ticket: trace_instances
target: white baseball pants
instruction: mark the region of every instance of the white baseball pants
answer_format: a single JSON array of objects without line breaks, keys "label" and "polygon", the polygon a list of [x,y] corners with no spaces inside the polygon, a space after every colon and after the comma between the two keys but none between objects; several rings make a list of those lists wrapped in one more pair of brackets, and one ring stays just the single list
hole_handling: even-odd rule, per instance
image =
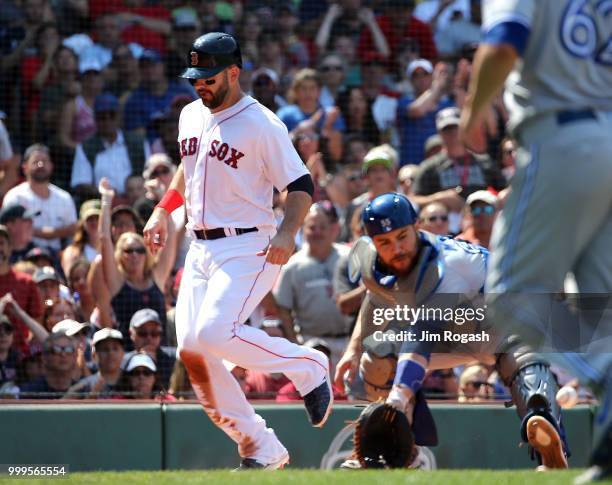
[{"label": "white baseball pants", "polygon": [[212,420],[238,444],[240,457],[253,458],[263,463],[272,463],[287,452],[263,418],[256,414],[233,376],[222,363],[223,358],[243,368],[272,373],[284,373],[295,385],[301,395],[305,395],[322,383],[329,370],[328,359],[323,353],[294,344],[283,338],[271,337],[261,330],[243,324],[257,305],[271,289],[280,271],[280,266],[266,263],[264,256],[256,256],[257,252],[265,248],[274,233],[269,231],[261,231],[207,241],[197,240],[192,242],[187,255],[176,308],[176,329],[179,354],[189,374],[195,393]]}]

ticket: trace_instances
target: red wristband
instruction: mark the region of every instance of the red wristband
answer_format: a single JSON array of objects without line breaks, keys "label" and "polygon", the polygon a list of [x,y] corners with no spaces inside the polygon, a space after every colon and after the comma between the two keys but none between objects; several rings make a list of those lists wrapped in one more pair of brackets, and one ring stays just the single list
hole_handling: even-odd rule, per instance
[{"label": "red wristband", "polygon": [[169,189],[156,207],[163,208],[169,213],[171,213],[175,210],[183,205],[184,200],[180,193],[177,190]]}]

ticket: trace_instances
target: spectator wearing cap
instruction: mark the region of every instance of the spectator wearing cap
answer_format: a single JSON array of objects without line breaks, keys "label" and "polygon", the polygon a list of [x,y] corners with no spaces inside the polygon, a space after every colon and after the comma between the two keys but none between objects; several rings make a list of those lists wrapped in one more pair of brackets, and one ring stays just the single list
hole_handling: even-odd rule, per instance
[{"label": "spectator wearing cap", "polygon": [[391,54],[386,37],[381,30],[373,12],[370,8],[362,7],[362,0],[343,0],[339,2],[330,2],[316,35],[315,42],[319,52],[327,51],[329,42],[340,36],[347,36],[356,46],[361,36],[368,35],[371,42],[370,50],[377,52],[386,58]]},{"label": "spectator wearing cap", "polygon": [[[416,18],[413,14],[416,0],[386,0],[384,4],[384,14],[377,16],[376,21],[387,42],[390,52],[390,59],[396,59],[402,47],[409,43],[413,43],[420,57],[433,61],[438,57],[438,53],[431,28],[425,23]],[[359,47],[360,57],[363,57],[364,53],[374,50],[376,42],[370,31],[364,30],[359,41]]]},{"label": "spectator wearing cap", "polygon": [[287,105],[287,101],[278,93],[280,80],[278,74],[270,68],[259,68],[253,72],[251,78],[252,96],[269,109],[274,112]]},{"label": "spectator wearing cap", "polygon": [[321,86],[317,72],[311,69],[302,69],[294,76],[290,90],[290,98],[293,103],[282,108],[277,112],[278,117],[284,122],[292,136],[296,136],[303,132],[315,132],[322,138],[326,140],[328,153],[333,161],[340,161],[342,154],[342,134],[346,129],[345,123],[338,108],[325,109],[319,105],[319,98]]},{"label": "spectator wearing cap", "polygon": [[150,308],[143,308],[135,313],[132,317],[129,330],[130,342],[135,350],[126,355],[126,360],[138,352],[146,352],[155,362],[159,371],[159,382],[163,388],[168,388],[170,379],[176,358],[176,350],[172,347],[161,346],[163,331],[163,324],[158,312]]},{"label": "spectator wearing cap", "polygon": [[297,341],[297,336],[294,329],[297,324],[302,339],[307,340],[313,337],[326,338],[332,348],[333,360],[337,361],[344,351],[350,328],[350,319],[343,315],[336,306],[333,291],[333,277],[340,255],[348,250],[345,246],[333,244],[338,233],[328,215],[319,207],[313,206],[306,216],[303,226],[303,236],[306,243],[303,248],[292,256],[287,264],[283,267],[273,292],[285,333],[290,341]]},{"label": "spectator wearing cap", "polygon": [[33,221],[34,214],[29,211],[23,206],[19,204],[5,204],[0,211],[0,224],[5,225],[9,233],[12,243],[12,252],[10,258],[10,263],[12,264],[25,259],[29,251],[36,247],[33,241]]},{"label": "spectator wearing cap", "polygon": [[98,133],[76,148],[72,171],[70,186],[79,194],[90,195],[96,193],[96,188],[102,178],[106,177],[118,194],[123,193],[126,178],[132,174],[140,174],[144,168],[145,161],[149,154],[149,145],[140,133],[127,133],[119,128],[119,103],[116,97],[110,93],[104,93],[96,98],[95,105],[96,120],[98,125]]},{"label": "spectator wearing cap", "polygon": [[124,110],[123,128],[127,131],[135,130],[140,134],[147,137],[150,142],[155,138],[155,131],[152,122],[154,114],[162,112],[170,106],[171,102],[175,96],[183,94],[195,99],[193,88],[173,80],[169,81],[165,71],[165,66],[160,52],[152,49],[145,49],[139,59],[141,78],[140,86],[127,98]]},{"label": "spectator wearing cap", "polygon": [[453,104],[448,95],[450,91],[450,73],[449,66],[444,63],[438,63],[434,69],[430,61],[423,59],[412,60],[407,69],[407,75],[413,87],[413,93],[401,97],[398,103],[398,121],[400,137],[400,156],[402,165],[411,164],[418,164],[425,159],[425,144],[429,137],[436,134],[435,115],[442,109],[452,106]]},{"label": "spectator wearing cap", "polygon": [[43,375],[36,379],[21,386],[19,395],[20,399],[60,399],[71,386],[75,384],[73,377],[74,370],[76,366],[76,343],[74,339],[61,332],[50,334],[43,344],[43,363],[44,371]]},{"label": "spectator wearing cap", "polygon": [[462,239],[488,248],[489,246],[493,225],[497,212],[498,197],[489,191],[482,190],[471,193],[467,199],[463,210],[462,227],[462,232],[455,237],[458,239]]},{"label": "spectator wearing cap", "polygon": [[96,120],[94,114],[94,103],[97,96],[102,92],[104,85],[104,80],[102,76],[102,67],[97,61],[85,59],[79,62],[81,90],[77,96],[68,100],[64,105],[60,114],[58,130],[58,137],[61,147],[65,153],[73,153],[79,143],[84,142],[96,132]]},{"label": "spectator wearing cap", "polygon": [[125,397],[132,399],[153,399],[158,398],[162,400],[168,400],[172,401],[177,400],[172,396],[160,393],[167,387],[160,384],[159,379],[159,374],[160,370],[151,357],[146,353],[135,353],[128,358],[124,364],[124,377],[122,380],[122,389]]},{"label": "spectator wearing cap", "polygon": [[82,323],[70,318],[65,318],[54,325],[51,329],[51,333],[64,333],[68,336],[74,338],[77,351],[77,364],[74,371],[73,378],[75,381],[91,375],[90,367],[95,369],[96,365],[92,357],[92,350],[88,336],[90,331],[90,327],[88,323]]},{"label": "spectator wearing cap", "polygon": [[[9,233],[5,226],[0,226],[0,296],[3,296],[10,292],[21,307],[34,319],[41,319],[43,312],[43,308],[41,298],[37,287],[30,276],[24,273],[19,273],[12,270],[9,259],[11,252],[11,245]],[[27,338],[28,336],[28,328],[15,312],[10,308],[6,308],[6,315],[11,321],[14,327],[14,342],[15,348],[23,354],[28,355],[28,350]]]},{"label": "spectator wearing cap", "polygon": [[69,388],[64,398],[81,398],[98,399],[118,397],[120,393],[119,385],[122,372],[121,367],[124,358],[123,339],[122,333],[115,329],[109,328],[104,328],[94,333],[91,344],[93,351],[92,355],[99,371],[86,377],[85,377]]},{"label": "spectator wearing cap", "polygon": [[436,201],[445,204],[450,212],[450,232],[458,232],[459,226],[460,212],[464,204],[464,200],[472,193],[478,190],[486,190],[489,186],[498,191],[505,187],[506,181],[496,165],[488,155],[469,152],[459,138],[458,129],[460,113],[458,108],[451,107],[440,110],[436,116],[436,128],[443,141],[443,150],[436,155],[424,161],[420,166],[415,179],[413,200],[420,206]]},{"label": "spectator wearing cap", "polygon": [[25,150],[22,166],[26,181],[16,186],[6,194],[3,202],[5,205],[20,204],[30,211],[34,216],[33,223],[35,244],[40,247],[47,247],[56,252],[61,249],[61,239],[73,238],[76,227],[77,216],[74,202],[70,194],[50,182],[54,168],[48,147],[40,144],[33,144]]},{"label": "spectator wearing cap", "polygon": [[380,145],[369,150],[363,160],[362,167],[362,172],[367,187],[367,191],[352,200],[347,209],[344,232],[350,233],[350,223],[355,212],[362,209],[368,202],[376,197],[385,193],[395,191],[397,183],[396,175],[397,165],[397,153],[393,148],[388,145]]},{"label": "spectator wearing cap", "polygon": [[445,236],[449,234],[449,219],[448,210],[444,204],[437,202],[433,202],[426,205],[420,209],[418,221],[417,225],[418,229],[427,231],[437,235],[443,235]]},{"label": "spectator wearing cap", "polygon": [[143,50],[142,46],[134,42],[124,43],[121,38],[121,31],[120,18],[116,15],[109,12],[97,17],[94,22],[94,31],[96,43],[84,49],[80,54],[80,59],[95,62],[103,69],[106,69],[111,63],[113,59],[113,51],[122,44],[131,50],[132,54],[137,57]]},{"label": "spectator wearing cap", "polygon": [[55,260],[52,254],[48,249],[44,248],[35,247],[28,252],[25,257],[25,261],[33,264],[36,268],[32,273],[32,276],[38,267],[41,268],[47,266],[54,266]]},{"label": "spectator wearing cap", "polygon": [[93,261],[95,257],[99,253],[97,248],[98,244],[98,224],[101,211],[101,204],[99,199],[91,199],[84,202],[81,206],[79,212],[79,218],[74,238],[71,244],[64,249],[61,258],[61,264],[64,274],[68,275],[70,269],[76,260],[83,258],[89,262]]},{"label": "spectator wearing cap", "polygon": [[168,155],[161,153],[157,153],[150,156],[147,162],[147,167],[143,173],[145,192],[144,196],[140,198],[134,204],[134,208],[138,213],[142,220],[148,220],[154,208],[166,192],[176,171],[176,167]]},{"label": "spectator wearing cap", "polygon": [[14,336],[14,327],[10,320],[4,314],[0,314],[0,397],[5,393],[1,390],[15,384],[17,380],[21,359],[20,355],[13,346]]},{"label": "spectator wearing cap", "polygon": [[193,41],[201,30],[201,24],[197,14],[192,8],[179,8],[172,11],[171,16],[171,32],[168,41],[169,48],[166,57],[166,73],[169,79],[178,79],[185,66],[185,55],[190,51]]},{"label": "spectator wearing cap", "polygon": [[49,300],[53,302],[59,301],[60,295],[60,279],[55,269],[51,266],[45,266],[36,270],[32,278],[38,287],[42,302]]}]

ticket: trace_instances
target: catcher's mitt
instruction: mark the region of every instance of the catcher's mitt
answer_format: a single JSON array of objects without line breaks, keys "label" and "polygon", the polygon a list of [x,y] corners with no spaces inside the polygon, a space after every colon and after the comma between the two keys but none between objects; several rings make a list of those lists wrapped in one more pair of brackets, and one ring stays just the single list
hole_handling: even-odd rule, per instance
[{"label": "catcher's mitt", "polygon": [[405,414],[392,406],[381,402],[376,402],[368,405],[362,412],[357,421],[353,439],[355,454],[360,463],[362,468],[402,468],[409,465],[415,449],[414,437],[408,420]]}]

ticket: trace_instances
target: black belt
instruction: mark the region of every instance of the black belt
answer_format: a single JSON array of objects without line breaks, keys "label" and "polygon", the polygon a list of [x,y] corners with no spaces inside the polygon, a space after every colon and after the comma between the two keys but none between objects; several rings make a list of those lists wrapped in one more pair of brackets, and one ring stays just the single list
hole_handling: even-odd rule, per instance
[{"label": "black belt", "polygon": [[571,110],[561,111],[557,113],[557,122],[561,125],[569,123],[576,121],[590,119],[596,120],[597,118],[596,114],[593,110],[589,109],[582,110]]},{"label": "black belt", "polygon": [[[212,240],[227,237],[224,228],[214,228],[216,229],[204,230],[194,230],[195,235],[197,239],[204,240]],[[255,227],[249,228],[238,228],[234,229],[236,235],[239,235],[252,232],[257,232],[259,228]]]}]

